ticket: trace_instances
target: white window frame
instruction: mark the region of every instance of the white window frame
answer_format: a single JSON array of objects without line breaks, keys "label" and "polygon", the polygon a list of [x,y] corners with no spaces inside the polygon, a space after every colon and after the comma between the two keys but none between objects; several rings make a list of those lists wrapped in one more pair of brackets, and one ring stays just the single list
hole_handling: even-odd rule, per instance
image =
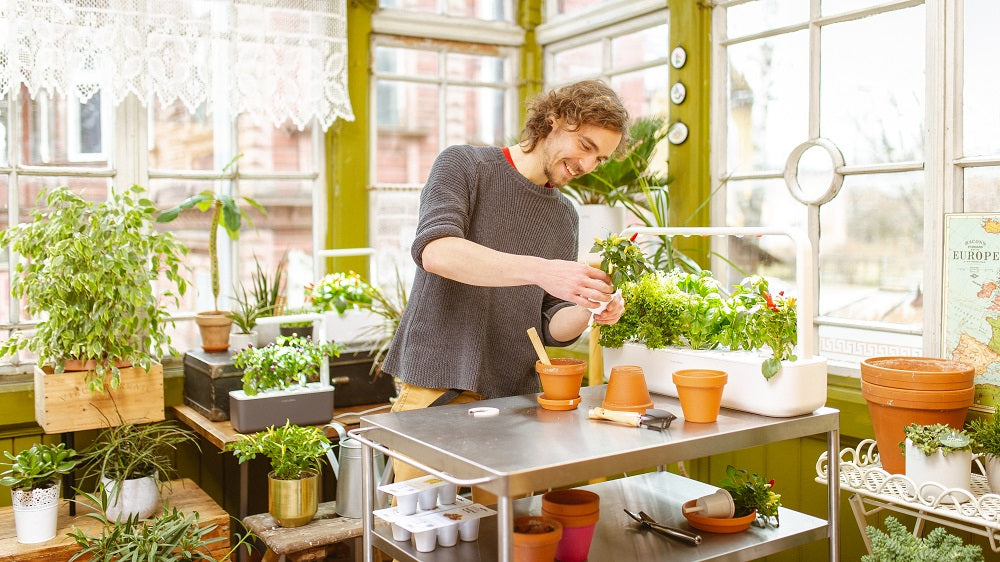
[{"label": "white window frame", "polygon": [[[743,41],[805,29],[810,31],[811,59],[809,132],[814,139],[819,133],[819,114],[816,102],[819,91],[819,29],[825,25],[867,17],[871,15],[921,5],[925,6],[926,105],[923,161],[860,166],[846,165],[839,170],[845,175],[865,173],[920,171],[925,173],[924,205],[923,260],[926,265],[923,277],[923,324],[919,334],[898,325],[881,325],[820,317],[813,311],[816,325],[836,325],[887,333],[903,333],[921,336],[923,354],[935,356],[940,352],[942,329],[942,249],[944,213],[962,212],[964,167],[1000,165],[999,158],[961,158],[963,17],[961,1],[935,0],[905,0],[886,2],[830,17],[820,17],[820,0],[811,0],[811,21],[788,25],[744,37],[730,38],[726,36],[726,9],[743,3],[747,0],[731,0],[717,3],[713,9],[712,35],[713,39],[711,133],[711,164],[713,185],[743,179],[780,179],[783,171],[777,170],[737,174],[727,171],[727,64],[726,47]],[[726,224],[726,194],[720,189],[712,202],[712,224]],[[831,361],[830,373],[859,376],[858,365]],[[816,217],[810,215],[808,229],[819,237]]]}]

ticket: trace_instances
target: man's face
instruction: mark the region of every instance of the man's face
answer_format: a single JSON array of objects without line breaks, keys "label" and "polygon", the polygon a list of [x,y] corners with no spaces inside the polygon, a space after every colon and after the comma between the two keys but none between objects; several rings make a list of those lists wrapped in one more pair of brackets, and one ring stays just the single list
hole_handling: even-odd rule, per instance
[{"label": "man's face", "polygon": [[561,120],[556,120],[550,133],[544,140],[543,153],[543,167],[547,180],[554,186],[565,186],[572,178],[587,174],[599,164],[607,160],[617,147],[621,139],[621,133],[591,125],[583,125],[575,130],[569,130]]}]

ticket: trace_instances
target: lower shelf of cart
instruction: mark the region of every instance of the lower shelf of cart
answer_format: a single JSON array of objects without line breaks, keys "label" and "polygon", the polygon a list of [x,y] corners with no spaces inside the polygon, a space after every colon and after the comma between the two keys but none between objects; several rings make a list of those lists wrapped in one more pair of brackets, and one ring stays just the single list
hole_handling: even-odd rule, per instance
[{"label": "lower shelf of cart", "polygon": [[[824,520],[783,508],[780,512],[780,527],[761,528],[753,525],[747,531],[733,534],[718,534],[695,530],[689,526],[681,511],[681,505],[686,501],[716,491],[716,487],[666,472],[656,472],[580,487],[600,494],[600,515],[588,559],[593,561],[614,560],[752,560],[812,542],[828,538],[828,523]],[[438,562],[498,561],[497,516],[482,519],[478,541],[460,542],[451,548],[438,546],[431,552],[420,554],[409,541],[395,542],[388,526],[380,525],[375,528],[373,545],[399,560]],[[693,546],[662,536],[651,530],[640,528],[623,510],[644,511],[659,523],[700,533],[704,540],[699,546]],[[539,515],[541,510],[541,495],[514,501],[515,515]]]}]

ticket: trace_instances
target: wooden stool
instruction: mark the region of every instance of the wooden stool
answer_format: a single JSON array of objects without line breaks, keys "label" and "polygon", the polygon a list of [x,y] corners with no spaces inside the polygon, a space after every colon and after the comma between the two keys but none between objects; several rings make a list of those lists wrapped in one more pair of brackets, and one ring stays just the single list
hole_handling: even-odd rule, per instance
[{"label": "wooden stool", "polygon": [[[336,549],[339,543],[361,537],[363,530],[363,519],[342,517],[336,514],[336,501],[319,503],[317,513],[311,522],[303,526],[287,528],[280,527],[272,516],[267,513],[252,515],[244,519],[245,526],[264,542],[267,548],[262,562],[275,562],[283,557],[290,562],[321,560]],[[355,547],[355,559],[360,555],[360,549]]]}]

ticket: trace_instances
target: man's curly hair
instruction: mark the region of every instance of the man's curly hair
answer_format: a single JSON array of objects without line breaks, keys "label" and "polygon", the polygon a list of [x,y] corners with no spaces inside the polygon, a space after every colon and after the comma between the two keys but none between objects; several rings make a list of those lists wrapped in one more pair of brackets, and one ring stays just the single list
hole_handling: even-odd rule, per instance
[{"label": "man's curly hair", "polygon": [[569,85],[541,94],[528,102],[528,115],[520,137],[520,146],[526,152],[530,152],[552,131],[554,120],[561,119],[573,131],[584,125],[592,125],[621,133],[622,139],[615,151],[619,153],[627,145],[630,120],[628,112],[618,94],[604,83],[596,80],[586,80]]}]

